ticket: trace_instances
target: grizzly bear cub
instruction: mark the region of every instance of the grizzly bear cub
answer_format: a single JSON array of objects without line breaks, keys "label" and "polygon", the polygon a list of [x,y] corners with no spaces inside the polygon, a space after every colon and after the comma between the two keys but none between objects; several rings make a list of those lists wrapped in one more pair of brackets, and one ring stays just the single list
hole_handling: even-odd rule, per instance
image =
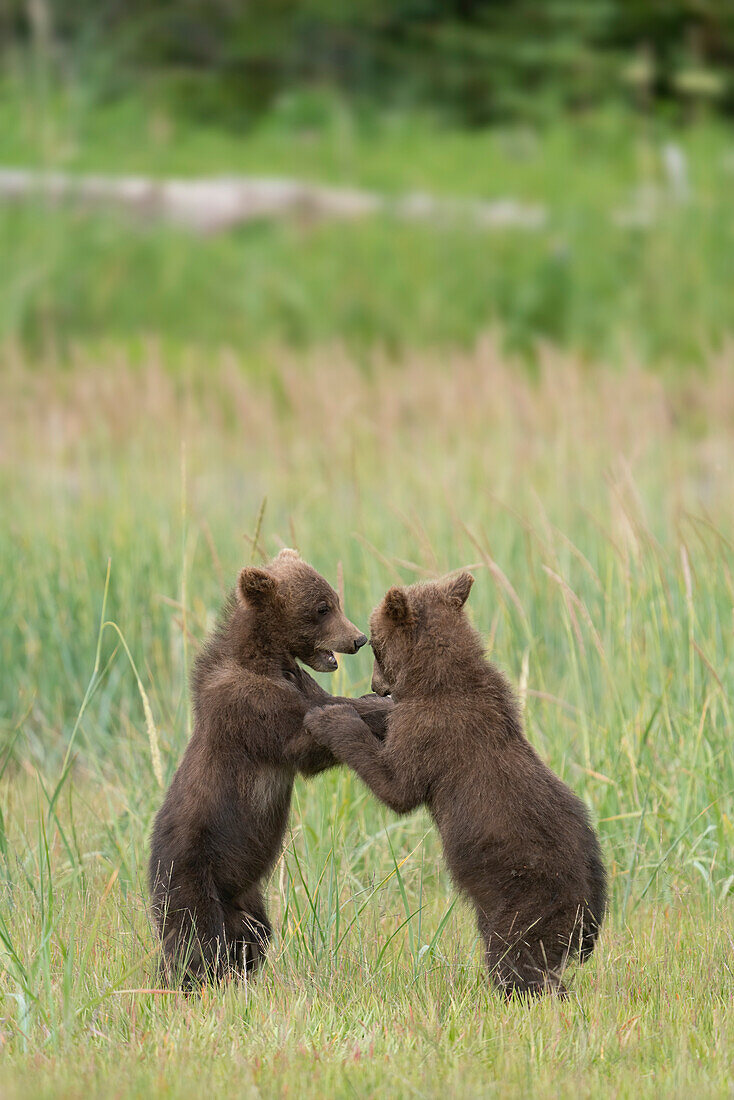
[{"label": "grizzly bear cub", "polygon": [[283,550],[266,568],[244,567],[214,631],[197,658],[191,681],[195,723],[191,739],[153,826],[149,872],[153,914],[160,934],[166,976],[187,986],[258,966],[271,932],[261,890],[261,882],[274,866],[282,844],[296,771],[309,776],[338,763],[332,755],[303,731],[303,717],[312,706],[347,702],[370,723],[371,736],[383,734],[391,701],[373,695],[351,700],[332,698],[297,664],[298,660],[321,672],[337,668],[334,652],[355,653],[368,640],[343,614],[336,591],[293,550]]},{"label": "grizzly bear cub", "polygon": [[382,801],[399,814],[426,804],[441,834],[447,864],[457,886],[473,900],[492,978],[505,993],[536,994],[553,989],[564,992],[559,976],[570,956],[586,959],[594,945],[606,908],[606,880],[599,845],[582,801],[542,762],[524,736],[517,704],[506,678],[486,660],[480,638],[463,611],[474,578],[465,572],[439,581],[390,590],[370,618],[371,640],[375,661],[372,689],[393,696],[396,706],[388,718],[386,738],[378,740],[351,706],[313,709],[304,723],[315,739],[353,769]]}]

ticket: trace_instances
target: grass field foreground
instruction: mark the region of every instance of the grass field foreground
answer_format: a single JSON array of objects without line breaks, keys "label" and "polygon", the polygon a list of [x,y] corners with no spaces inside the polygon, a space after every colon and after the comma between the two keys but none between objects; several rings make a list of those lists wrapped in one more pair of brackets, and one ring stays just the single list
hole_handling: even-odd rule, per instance
[{"label": "grass field foreground", "polygon": [[[19,348],[5,347],[0,420],[0,600],[5,625],[0,640],[0,1039],[2,1096],[258,1095],[523,1096],[726,1096],[731,1088],[734,1017],[732,667],[734,395],[730,352],[709,360],[705,371],[664,379],[632,366],[619,372],[546,350],[532,378],[486,338],[469,354],[417,356],[356,366],[339,347],[299,356],[279,351],[270,375],[230,353],[182,355],[171,371],[158,344],[76,346],[61,366],[28,364]],[[360,624],[387,586],[470,564],[477,578],[468,608],[491,653],[519,689],[528,735],[540,753],[585,799],[598,825],[610,874],[612,906],[597,952],[572,981],[571,1000],[527,1007],[502,1003],[488,988],[469,911],[454,896],[428,816],[393,817],[344,771],[297,783],[287,847],[267,890],[276,942],[259,981],[189,998],[156,990],[155,942],[146,916],[144,874],[148,829],[189,733],[186,670],[238,566],[293,544],[336,584],[342,575],[347,614]],[[370,657],[362,652],[324,682],[332,691],[366,691]]]}]

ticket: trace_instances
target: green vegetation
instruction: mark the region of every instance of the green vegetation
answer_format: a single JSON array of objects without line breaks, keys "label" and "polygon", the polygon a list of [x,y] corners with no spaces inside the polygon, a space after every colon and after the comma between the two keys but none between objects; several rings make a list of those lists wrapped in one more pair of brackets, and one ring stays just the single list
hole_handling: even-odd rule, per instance
[{"label": "green vegetation", "polygon": [[[36,199],[0,207],[0,1094],[9,1097],[287,1096],[722,1097],[730,1093],[734,1030],[734,757],[732,750],[734,555],[734,366],[734,147],[730,69],[734,29],[728,3],[535,3],[290,0],[265,5],[13,1],[1,7],[0,166],[184,178],[239,173],[479,201],[507,198],[545,209],[542,228],[481,231],[466,222],[265,220],[212,236]],[[347,614],[361,625],[387,586],[470,564],[477,576],[470,609],[492,655],[518,687],[530,741],[589,804],[610,870],[611,912],[591,962],[570,977],[571,999],[528,1006],[502,1003],[488,986],[468,909],[455,897],[427,814],[396,819],[344,770],[297,783],[288,842],[267,890],[276,941],[258,981],[186,997],[159,988],[144,880],[148,829],[191,730],[187,672],[238,566],[292,544],[334,581],[343,573]],[[323,683],[342,694],[367,690],[370,655],[360,652]]]},{"label": "green vegetation", "polygon": [[285,0],[266,4],[209,3],[205,0],[161,0],[153,7],[144,0],[76,0],[70,5],[47,0],[7,0],[0,12],[0,43],[8,54],[30,53],[35,67],[110,96],[143,83],[155,83],[185,114],[219,118],[240,125],[251,121],[294,87],[328,87],[359,103],[422,105],[464,126],[514,117],[541,118],[558,111],[624,100],[686,115],[705,108],[733,112],[734,13],[728,0],[709,0],[704,4],[681,0],[523,0],[381,0]]},{"label": "green vegetation", "polygon": [[[546,208],[543,229],[479,231],[474,226],[398,222],[386,215],[351,224],[261,222],[205,239],[171,228],[139,224],[107,214],[45,209],[36,203],[0,208],[0,334],[33,350],[65,354],[71,342],[156,335],[172,348],[193,344],[254,349],[342,342],[360,356],[378,350],[470,346],[490,327],[500,327],[508,348],[532,357],[540,341],[569,347],[592,359],[620,360],[631,351],[651,362],[697,363],[723,344],[734,326],[734,145],[729,131],[712,123],[680,134],[612,112],[538,130],[447,131],[418,116],[398,116],[368,125],[330,99],[310,127],[298,112],[276,111],[245,136],[184,123],[141,98],[101,108],[60,101],[38,112],[8,86],[0,101],[0,163],[64,167],[70,170],[189,175],[245,172],[361,186],[394,196],[417,190],[440,196],[516,200]],[[663,147],[671,139],[679,144],[687,161],[690,197],[678,198],[664,168]]]},{"label": "green vegetation", "polygon": [[[75,351],[63,370],[31,370],[8,352],[2,406],[0,573],[4,624],[0,648],[0,1030],[4,1096],[115,1096],[229,1094],[255,1095],[528,1096],[724,1096],[730,1084],[734,859],[731,614],[733,586],[731,363],[710,361],[705,386],[694,374],[665,384],[643,372],[586,371],[567,357],[545,354],[535,381],[511,368],[489,341],[469,357],[417,357],[360,370],[339,355],[283,356],[275,375],[257,383],[252,363],[191,353],[173,377],[156,345],[139,346],[132,365],[116,345]],[[592,807],[610,870],[613,901],[598,953],[573,979],[571,1001],[527,1007],[504,1004],[487,988],[469,912],[455,899],[429,819],[421,813],[398,821],[343,771],[298,784],[287,848],[268,889],[277,942],[260,981],[190,998],[156,992],[155,945],[145,912],[145,838],[162,793],[153,766],[158,745],[167,782],[188,737],[186,669],[238,564],[260,555],[249,543],[267,497],[259,541],[268,552],[293,543],[332,579],[343,564],[347,612],[360,624],[387,585],[470,563],[477,575],[471,610],[491,652],[520,688],[530,739]],[[324,683],[351,693],[366,689],[370,660],[362,653]],[[154,727],[147,723],[140,689],[149,700]]]}]

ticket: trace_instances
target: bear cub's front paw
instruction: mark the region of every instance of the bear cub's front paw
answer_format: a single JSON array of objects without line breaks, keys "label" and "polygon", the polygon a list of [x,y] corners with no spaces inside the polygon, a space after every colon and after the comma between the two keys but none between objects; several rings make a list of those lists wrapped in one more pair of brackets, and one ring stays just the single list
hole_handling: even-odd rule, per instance
[{"label": "bear cub's front paw", "polygon": [[359,717],[354,708],[348,704],[337,704],[311,708],[306,714],[303,723],[304,727],[319,744],[329,747],[339,727],[346,721],[352,720]]}]

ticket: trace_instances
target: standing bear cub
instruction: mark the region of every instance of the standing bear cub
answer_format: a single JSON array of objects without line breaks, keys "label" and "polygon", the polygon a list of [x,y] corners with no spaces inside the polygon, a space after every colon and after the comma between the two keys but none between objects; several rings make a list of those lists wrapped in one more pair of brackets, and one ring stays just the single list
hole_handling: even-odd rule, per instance
[{"label": "standing bear cub", "polygon": [[299,660],[317,671],[332,671],[338,666],[333,652],[354,653],[368,640],[343,614],[336,591],[293,550],[283,550],[266,568],[244,567],[215,629],[196,660],[192,680],[195,729],[153,826],[149,872],[153,914],[161,937],[165,969],[170,980],[181,980],[185,986],[257,966],[267,945],[271,931],[261,891],[261,882],[274,866],[283,842],[295,773],[315,774],[337,763],[331,752],[313,741],[303,728],[304,715],[316,704],[349,703],[369,724],[371,736],[383,734],[391,701],[373,695],[354,700],[334,699],[297,665]]},{"label": "standing bear cub", "polygon": [[523,734],[518,708],[506,679],[485,659],[481,640],[463,612],[474,578],[466,572],[441,581],[390,590],[372,615],[370,624],[375,662],[372,688],[383,695],[391,692],[395,703],[384,740],[378,740],[351,706],[312,709],[304,724],[316,740],[356,771],[377,796],[399,814],[425,803],[440,831],[447,863],[455,883],[473,902],[492,978],[505,993],[536,994],[562,987],[560,977],[567,960],[575,955],[582,961],[591,953],[606,907],[605,873],[598,843],[581,800],[541,761]]}]

